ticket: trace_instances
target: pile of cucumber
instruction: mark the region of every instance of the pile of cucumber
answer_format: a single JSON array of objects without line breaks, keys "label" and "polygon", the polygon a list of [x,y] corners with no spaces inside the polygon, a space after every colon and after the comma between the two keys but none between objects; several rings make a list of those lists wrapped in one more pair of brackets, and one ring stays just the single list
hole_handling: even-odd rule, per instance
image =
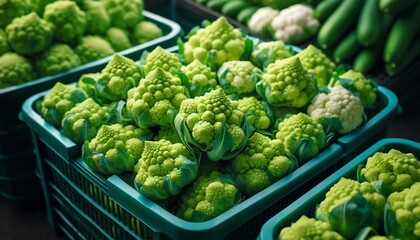
[{"label": "pile of cucumber", "polygon": [[315,17],[323,22],[317,37],[317,41],[320,46],[330,52],[333,59],[337,62],[344,62],[352,64],[354,70],[366,73],[370,71],[382,63],[388,76],[393,76],[401,71],[420,56],[420,0],[323,0],[316,7],[314,11]]}]

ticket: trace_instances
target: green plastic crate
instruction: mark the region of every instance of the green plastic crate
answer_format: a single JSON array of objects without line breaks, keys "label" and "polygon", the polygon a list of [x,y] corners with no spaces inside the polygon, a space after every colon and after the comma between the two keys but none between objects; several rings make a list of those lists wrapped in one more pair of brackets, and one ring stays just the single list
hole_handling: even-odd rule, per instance
[{"label": "green plastic crate", "polygon": [[0,156],[4,156],[13,155],[17,153],[21,153],[21,152],[26,150],[33,149],[31,133],[27,125],[22,122],[19,124],[12,128],[5,131],[0,131]]},{"label": "green plastic crate", "polygon": [[42,197],[42,190],[39,179],[33,172],[29,174],[25,175],[18,178],[0,178],[0,196],[6,199],[15,201],[24,207],[30,207],[30,205],[35,208],[40,206],[40,204]]},{"label": "green plastic crate", "polygon": [[288,226],[299,219],[301,215],[306,215],[309,217],[314,217],[316,205],[322,201],[325,197],[326,192],[342,177],[356,179],[358,164],[365,164],[368,158],[372,156],[377,152],[387,152],[391,149],[394,148],[405,153],[412,152],[419,160],[420,156],[420,143],[405,139],[395,138],[387,138],[379,141],[364,151],[351,161],[336,172],[320,183],[286,208],[278,213],[263,225],[259,237],[260,240],[267,240],[278,239],[278,235],[281,229]]},{"label": "green plastic crate", "polygon": [[6,156],[0,155],[0,179],[13,179],[13,178],[17,179],[21,177],[29,174],[33,174],[35,169],[36,163],[36,158],[33,152],[33,148],[29,149],[24,149],[19,153],[12,155]]}]

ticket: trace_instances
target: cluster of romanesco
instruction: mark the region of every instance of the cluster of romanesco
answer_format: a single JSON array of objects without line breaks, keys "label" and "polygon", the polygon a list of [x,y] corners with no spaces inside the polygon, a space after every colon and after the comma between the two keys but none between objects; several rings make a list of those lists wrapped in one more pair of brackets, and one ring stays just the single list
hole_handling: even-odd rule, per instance
[{"label": "cluster of romanesco", "polygon": [[[143,0],[130,0],[68,1],[64,0],[52,1],[29,1],[7,0],[1,2],[0,7],[0,67],[0,88],[5,88],[71,69],[83,64],[102,58],[131,47],[163,36],[163,30],[155,23],[144,19],[143,14]],[[32,67],[22,67],[22,62],[29,62]],[[2,73],[7,69],[8,73]]]}]

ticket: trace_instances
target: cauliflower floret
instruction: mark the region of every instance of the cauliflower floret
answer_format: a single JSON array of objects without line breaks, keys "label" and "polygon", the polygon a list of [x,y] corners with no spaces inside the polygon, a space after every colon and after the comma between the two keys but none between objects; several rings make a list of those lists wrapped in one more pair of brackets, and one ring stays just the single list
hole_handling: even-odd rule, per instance
[{"label": "cauliflower floret", "polygon": [[251,57],[251,61],[253,64],[261,69],[266,69],[266,68],[269,64],[274,62],[278,60],[284,59],[292,56],[290,52],[282,41],[279,40],[277,41],[262,42],[258,44],[256,49],[252,51]]},{"label": "cauliflower floret", "polygon": [[105,7],[107,12],[111,19],[111,26],[124,29],[128,29],[133,27],[139,22],[143,19],[143,0],[100,0]]},{"label": "cauliflower floret", "polygon": [[263,7],[258,9],[251,17],[248,23],[248,26],[251,31],[252,32],[263,37],[271,38],[269,37],[271,37],[268,29],[272,21],[279,13],[279,11],[268,6],[267,7]]},{"label": "cauliflower floret", "polygon": [[82,1],[81,5],[81,9],[85,12],[86,16],[86,33],[89,34],[95,35],[96,34],[103,34],[110,26],[110,18],[103,4],[100,2],[88,0],[89,1]]},{"label": "cauliflower floret", "polygon": [[153,51],[149,53],[143,63],[144,67],[144,71],[146,75],[150,72],[159,67],[160,68],[166,71],[171,72],[171,68],[175,68],[180,69],[182,65],[181,61],[180,60],[177,55],[168,51],[164,49],[160,46],[157,46]]},{"label": "cauliflower floret", "polygon": [[30,7],[29,3],[27,1],[17,0],[4,0],[0,1],[0,28],[4,28],[5,27],[13,21],[13,19],[17,18],[26,14],[31,10]]},{"label": "cauliflower floret", "polygon": [[6,32],[2,29],[0,29],[0,56],[7,52],[11,51],[10,50],[9,44],[7,38]]},{"label": "cauliflower floret", "polygon": [[35,79],[35,73],[32,66],[30,61],[24,57],[16,53],[8,52],[0,56],[0,89],[24,83]]},{"label": "cauliflower floret", "polygon": [[163,32],[161,28],[156,24],[152,22],[148,21],[142,21],[140,22],[134,26],[133,31],[133,37],[134,39],[136,44],[141,44],[158,38],[162,36],[163,36]]},{"label": "cauliflower floret", "polygon": [[210,91],[215,89],[218,87],[216,77],[216,73],[211,70],[211,68],[205,65],[198,60],[194,60],[194,61],[187,65],[180,68],[185,74],[188,78],[189,82],[188,90],[191,97],[201,96]]},{"label": "cauliflower floret", "polygon": [[81,38],[78,44],[75,48],[75,52],[80,58],[82,62],[83,63],[87,63],[106,57],[111,55],[115,52],[114,50],[108,42],[102,38],[98,36],[86,36],[82,38]]},{"label": "cauliflower floret", "polygon": [[247,119],[248,123],[250,123],[255,129],[260,130],[266,130],[269,128],[272,121],[273,115],[272,111],[269,105],[265,102],[259,101],[256,97],[250,96],[252,97],[247,97],[237,100],[238,110],[244,113]]},{"label": "cauliflower floret", "polygon": [[313,218],[309,218],[306,216],[301,216],[296,222],[292,223],[290,227],[283,228],[280,232],[279,239],[286,240],[306,239],[339,240],[344,240],[345,238],[335,231],[328,222],[320,221]]},{"label": "cauliflower floret", "polygon": [[62,43],[56,43],[51,46],[46,51],[39,55],[35,59],[36,69],[40,76],[45,76],[54,74],[74,68],[82,64],[82,63],[79,57],[73,50],[69,45]]},{"label": "cauliflower floret", "polygon": [[106,31],[105,35],[105,39],[109,42],[114,50],[118,52],[129,48],[132,47],[132,46],[128,32],[127,32],[122,29],[114,27],[112,27],[107,30]]}]

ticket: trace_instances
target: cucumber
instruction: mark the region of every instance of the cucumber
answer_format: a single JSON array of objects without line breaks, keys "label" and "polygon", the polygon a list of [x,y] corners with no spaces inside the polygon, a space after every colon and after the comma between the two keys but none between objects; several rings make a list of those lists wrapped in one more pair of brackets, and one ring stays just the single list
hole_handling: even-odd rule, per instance
[{"label": "cucumber", "polygon": [[395,64],[402,59],[410,46],[409,45],[411,41],[416,35],[420,30],[420,2],[414,8],[407,12],[405,12],[397,18],[395,22],[391,28],[385,44],[384,53],[384,61],[391,64]]},{"label": "cucumber", "polygon": [[351,32],[340,41],[333,53],[333,57],[336,62],[341,62],[349,60],[356,55],[361,47],[357,39],[357,32],[354,30]]},{"label": "cucumber", "polygon": [[240,22],[246,25],[252,16],[261,6],[252,5],[250,6],[245,8],[240,11],[237,16],[236,19]]},{"label": "cucumber", "polygon": [[323,48],[328,48],[333,46],[345,33],[355,22],[358,18],[358,14],[361,10],[363,6],[364,0],[343,0],[339,6],[325,22],[321,27],[319,31],[317,40],[319,45]]},{"label": "cucumber", "polygon": [[395,65],[385,64],[385,69],[387,73],[389,76],[393,76],[399,73],[407,67],[413,62],[420,57],[420,36],[417,36],[417,38],[413,39],[411,43],[410,47],[404,55],[404,58],[396,64]]},{"label": "cucumber", "polygon": [[211,9],[215,10],[216,11],[220,11],[224,5],[230,1],[231,0],[209,0],[206,5],[208,7]]},{"label": "cucumber", "polygon": [[322,21],[326,20],[337,8],[341,3],[344,0],[325,0],[321,2],[320,2],[314,10],[314,17]]},{"label": "cucumber", "polygon": [[379,5],[380,9],[385,13],[390,14],[396,14],[401,12],[407,9],[413,5],[420,2],[419,0],[380,0]]},{"label": "cucumber", "polygon": [[383,26],[383,14],[379,7],[379,0],[367,0],[364,5],[359,18],[357,26],[357,38],[360,44],[367,47],[377,43],[381,35],[382,30]]},{"label": "cucumber", "polygon": [[207,5],[205,4],[209,1],[207,0],[194,0],[198,3],[203,5]]},{"label": "cucumber", "polygon": [[250,4],[250,3],[244,0],[232,0],[234,1],[230,1],[223,6],[221,10],[221,12],[225,15],[229,17],[236,18],[239,12],[243,9],[251,5]]}]

